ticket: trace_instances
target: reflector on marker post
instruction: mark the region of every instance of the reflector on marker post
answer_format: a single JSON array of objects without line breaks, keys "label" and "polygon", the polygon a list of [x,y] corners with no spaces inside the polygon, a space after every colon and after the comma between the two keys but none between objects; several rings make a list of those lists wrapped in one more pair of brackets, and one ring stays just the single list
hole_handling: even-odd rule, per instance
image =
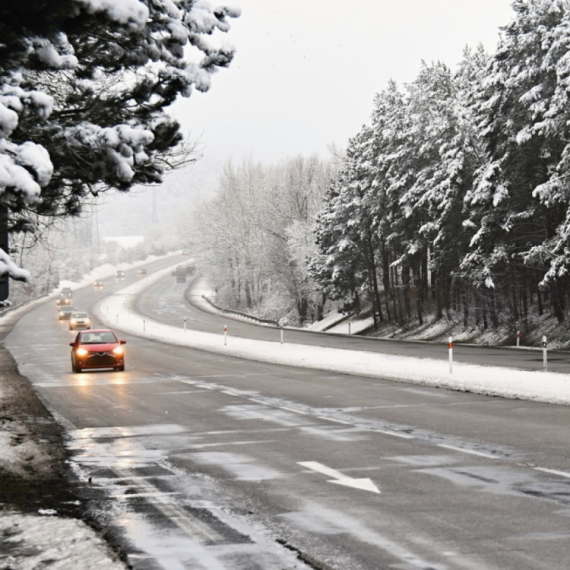
[{"label": "reflector on marker post", "polygon": [[449,372],[452,373],[453,371],[453,339],[451,335],[448,340],[449,356]]},{"label": "reflector on marker post", "polygon": [[519,347],[520,345],[520,330],[517,330],[516,341],[516,346]]}]

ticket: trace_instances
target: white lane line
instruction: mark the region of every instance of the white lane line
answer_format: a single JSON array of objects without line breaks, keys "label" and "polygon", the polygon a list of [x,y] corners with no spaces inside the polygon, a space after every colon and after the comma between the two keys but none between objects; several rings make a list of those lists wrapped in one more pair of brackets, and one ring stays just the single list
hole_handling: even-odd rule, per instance
[{"label": "white lane line", "polygon": [[499,459],[497,456],[477,451],[443,444],[439,444],[438,447],[460,452],[464,453],[478,456],[491,459]]},{"label": "white lane line", "polygon": [[567,478],[570,478],[570,473],[546,468],[535,467],[534,469],[543,472],[560,476]]},{"label": "white lane line", "polygon": [[404,439],[415,439],[415,436],[414,436],[407,434],[389,431],[377,429],[374,429],[373,431],[382,433],[386,435],[392,436]]},{"label": "white lane line", "polygon": [[335,419],[329,417],[321,416],[317,416],[317,419],[319,419],[332,422],[341,424],[346,425],[353,425],[351,422]]},{"label": "white lane line", "polygon": [[269,407],[272,407],[265,402],[265,401],[251,397],[247,399],[251,400],[250,401],[261,404],[262,405]]},{"label": "white lane line", "polygon": [[310,413],[308,412],[297,410],[284,406],[278,406],[278,408],[287,411],[303,415],[310,415]]}]

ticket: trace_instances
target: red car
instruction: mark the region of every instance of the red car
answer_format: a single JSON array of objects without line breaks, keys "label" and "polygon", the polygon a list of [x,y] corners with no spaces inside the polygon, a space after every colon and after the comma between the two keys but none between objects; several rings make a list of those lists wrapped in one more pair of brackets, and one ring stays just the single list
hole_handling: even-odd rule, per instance
[{"label": "red car", "polygon": [[125,358],[124,349],[122,345],[126,344],[126,340],[119,340],[113,331],[106,329],[89,329],[78,333],[74,342],[70,343],[71,349],[71,359],[72,371],[78,373],[85,369],[110,368],[120,371],[125,370]]}]

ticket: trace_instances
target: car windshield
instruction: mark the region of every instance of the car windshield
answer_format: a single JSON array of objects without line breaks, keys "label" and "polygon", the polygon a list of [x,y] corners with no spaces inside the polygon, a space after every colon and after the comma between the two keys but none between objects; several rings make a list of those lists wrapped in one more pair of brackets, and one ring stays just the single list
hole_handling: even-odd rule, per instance
[{"label": "car windshield", "polygon": [[89,333],[84,333],[81,337],[80,344],[99,344],[116,343],[118,342],[115,336],[112,332],[91,332]]},{"label": "car windshield", "polygon": [[60,312],[65,313],[73,313],[74,311],[75,310],[71,307],[62,307],[60,310]]},{"label": "car windshield", "polygon": [[86,318],[88,315],[86,313],[82,312],[74,312],[72,315],[73,317],[78,318]]}]

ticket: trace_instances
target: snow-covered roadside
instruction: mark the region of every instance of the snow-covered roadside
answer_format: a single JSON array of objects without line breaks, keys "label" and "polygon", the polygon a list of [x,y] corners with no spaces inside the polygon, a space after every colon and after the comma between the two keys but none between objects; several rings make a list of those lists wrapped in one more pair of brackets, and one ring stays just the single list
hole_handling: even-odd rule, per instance
[{"label": "snow-covered roadside", "polygon": [[489,395],[566,405],[570,405],[570,377],[559,373],[538,372],[455,363],[451,374],[447,361],[415,358],[360,351],[343,350],[312,346],[293,345],[287,344],[287,330],[284,334],[285,344],[280,344],[280,331],[274,330],[274,341],[258,341],[228,337],[226,346],[222,330],[219,335],[188,330],[169,326],[147,318],[143,321],[143,317],[133,311],[127,300],[132,298],[163,277],[169,270],[164,270],[122,290],[120,295],[105,298],[96,306],[95,311],[103,322],[110,326],[135,335],[191,348],[265,362],[394,380]]},{"label": "snow-covered roadside", "polygon": [[49,567],[55,570],[66,570],[78,568],[90,570],[117,570],[127,568],[93,529],[76,517],[82,515],[81,506],[65,479],[65,452],[61,438],[61,428],[41,403],[30,382],[18,373],[16,364],[6,349],[0,349],[0,568],[8,570],[32,570]]},{"label": "snow-covered roadside", "polygon": [[123,570],[127,567],[122,563],[111,558],[107,544],[95,534],[93,530],[80,520],[51,516],[47,511],[44,516],[10,513],[3,513],[0,517],[0,547],[0,568],[8,570],[35,570],[48,567],[53,570],[68,570],[72,569],[93,570]]}]

